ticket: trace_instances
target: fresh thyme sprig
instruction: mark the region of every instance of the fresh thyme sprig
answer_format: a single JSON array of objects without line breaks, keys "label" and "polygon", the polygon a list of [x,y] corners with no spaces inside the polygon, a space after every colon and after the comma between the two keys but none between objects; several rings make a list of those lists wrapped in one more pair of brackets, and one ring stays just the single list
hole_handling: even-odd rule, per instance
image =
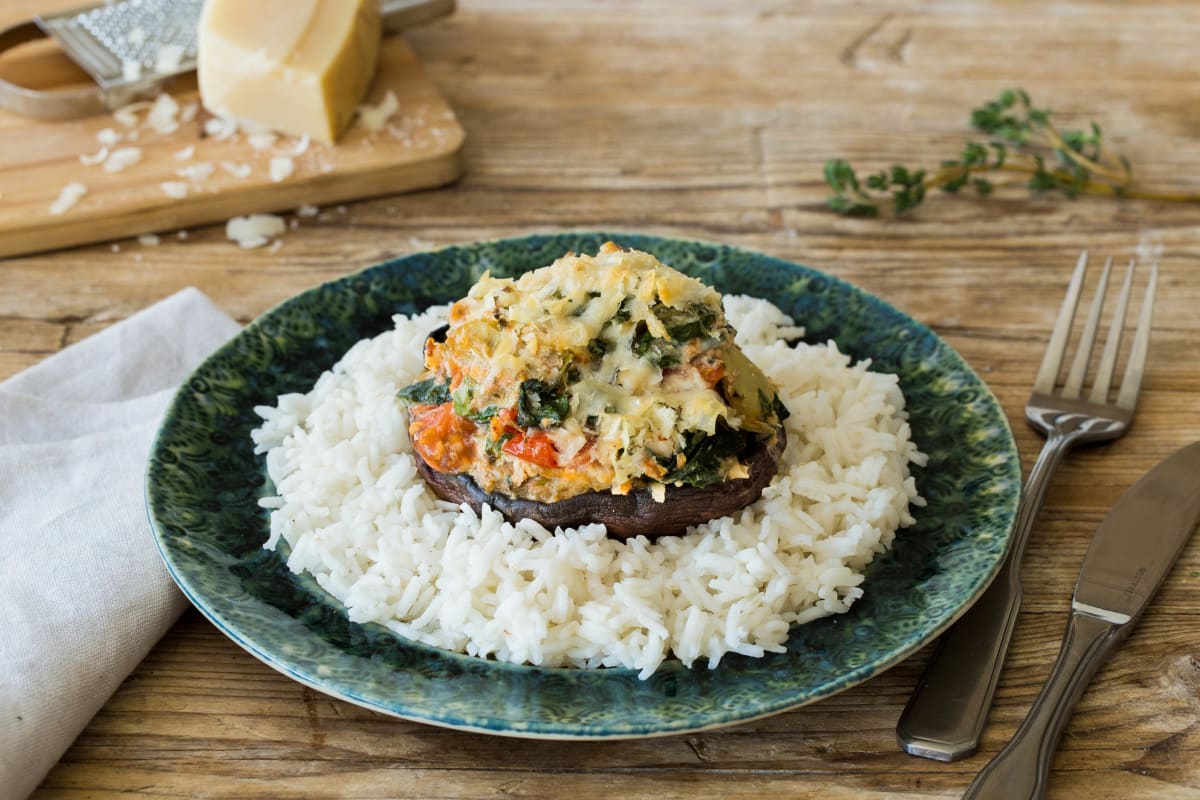
[{"label": "fresh thyme sprig", "polygon": [[986,141],[967,141],[957,159],[944,160],[937,169],[909,168],[898,164],[860,178],[849,162],[839,159],[824,162],[824,179],[834,193],[827,200],[830,209],[847,216],[875,217],[889,201],[893,214],[901,215],[921,205],[932,188],[953,194],[969,187],[982,197],[991,193],[998,184],[993,176],[1005,173],[1022,176],[1027,187],[1036,192],[1060,192],[1071,199],[1083,193],[1181,201],[1200,201],[1200,195],[1146,191],[1134,187],[1133,171],[1126,157],[1108,152],[1101,127],[1093,121],[1086,130],[1059,130],[1053,122],[1051,110],[1034,106],[1025,90],[1005,90],[997,98],[971,111],[971,127],[988,137]]}]

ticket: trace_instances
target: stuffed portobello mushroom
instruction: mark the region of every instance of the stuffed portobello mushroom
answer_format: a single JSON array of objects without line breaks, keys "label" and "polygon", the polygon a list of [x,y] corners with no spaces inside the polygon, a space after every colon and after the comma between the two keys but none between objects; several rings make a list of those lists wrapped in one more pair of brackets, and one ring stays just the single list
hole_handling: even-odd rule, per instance
[{"label": "stuffed portobello mushroom", "polygon": [[692,525],[731,514],[755,501],[776,472],[786,442],[782,421],[788,415],[773,385],[734,343],[735,330],[726,322],[718,292],[647,255],[608,243],[593,257],[571,254],[515,280],[484,277],[450,309],[448,329],[426,340],[422,375],[398,394],[409,408],[409,437],[423,477],[439,497],[480,508],[485,502],[511,520],[530,517],[550,529],[599,522],[615,537],[679,535]]}]

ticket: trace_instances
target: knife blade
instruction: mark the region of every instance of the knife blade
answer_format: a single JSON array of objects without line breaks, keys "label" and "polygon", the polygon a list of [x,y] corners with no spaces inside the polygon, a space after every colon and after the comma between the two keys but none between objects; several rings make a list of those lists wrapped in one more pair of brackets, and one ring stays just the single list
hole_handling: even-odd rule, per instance
[{"label": "knife blade", "polygon": [[1127,636],[1164,581],[1200,519],[1200,441],[1174,452],[1125,492],[1100,525],[1086,553],[1075,588],[1068,625],[1059,655],[1044,688],[1009,744],[981,771],[965,793],[964,800],[1036,798],[1043,796],[1053,752],[1070,713],[1100,664]]},{"label": "knife blade", "polygon": [[1187,541],[1200,515],[1200,442],[1178,451],[1159,464],[1125,493],[1102,523],[1089,546],[1075,589],[1073,607],[1107,614],[1115,620],[1133,621],[1146,607]]}]

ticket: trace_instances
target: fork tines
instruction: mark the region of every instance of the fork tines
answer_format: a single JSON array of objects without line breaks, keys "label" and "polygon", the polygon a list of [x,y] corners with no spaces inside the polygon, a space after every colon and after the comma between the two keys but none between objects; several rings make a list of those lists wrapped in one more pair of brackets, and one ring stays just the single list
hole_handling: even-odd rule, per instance
[{"label": "fork tines", "polygon": [[[1034,384],[1034,391],[1048,395],[1053,393],[1071,331],[1087,268],[1088,254],[1084,250],[1079,260]],[[1147,356],[1159,265],[1155,262],[1150,268],[1150,274],[1139,314],[1137,327],[1115,403],[1120,408],[1131,412],[1135,406]],[[1107,404],[1123,332],[1136,263],[1131,259],[1111,320],[1108,334],[1091,388],[1086,399],[1090,403]],[[1079,341],[1078,349],[1063,386],[1057,394],[1065,398],[1080,399],[1100,322],[1112,264],[1111,256],[1106,262]]]}]

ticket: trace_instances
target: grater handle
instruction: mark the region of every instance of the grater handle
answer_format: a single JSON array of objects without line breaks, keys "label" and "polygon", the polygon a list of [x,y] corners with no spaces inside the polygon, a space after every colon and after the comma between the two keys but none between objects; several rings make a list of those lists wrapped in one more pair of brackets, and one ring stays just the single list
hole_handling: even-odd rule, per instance
[{"label": "grater handle", "polygon": [[[101,113],[107,109],[104,94],[98,85],[90,85],[71,89],[47,91],[27,88],[0,78],[0,107],[24,116],[48,120],[61,120]],[[34,40],[47,37],[34,21],[29,20],[0,30],[0,53]]]},{"label": "grater handle", "polygon": [[380,6],[384,35],[392,34],[412,28],[452,14],[456,6],[456,0],[381,0]]}]

